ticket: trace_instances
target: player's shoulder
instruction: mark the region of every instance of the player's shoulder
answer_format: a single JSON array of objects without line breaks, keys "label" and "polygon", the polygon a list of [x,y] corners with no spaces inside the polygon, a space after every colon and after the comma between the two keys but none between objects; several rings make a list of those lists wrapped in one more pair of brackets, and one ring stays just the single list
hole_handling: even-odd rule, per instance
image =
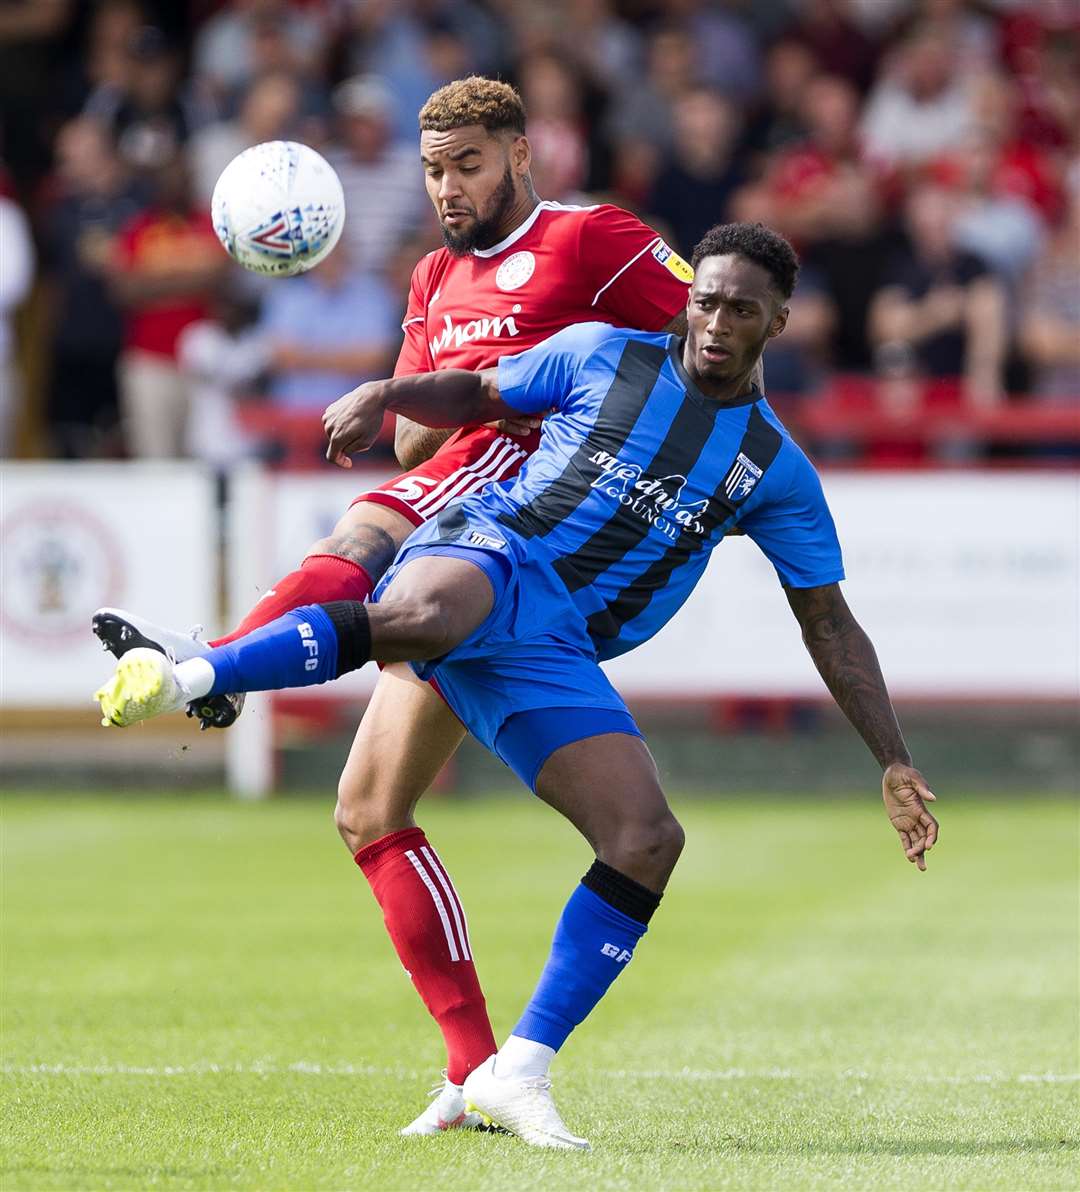
[{"label": "player's shoulder", "polygon": [[629,211],[610,203],[583,204],[577,205],[545,201],[539,204],[538,232],[547,237],[579,238],[585,233],[591,238],[597,235],[643,229],[655,236],[655,232]]},{"label": "player's shoulder", "polygon": [[447,248],[441,246],[426,253],[419,259],[412,272],[412,284],[423,293],[434,287],[442,277],[453,258]]}]

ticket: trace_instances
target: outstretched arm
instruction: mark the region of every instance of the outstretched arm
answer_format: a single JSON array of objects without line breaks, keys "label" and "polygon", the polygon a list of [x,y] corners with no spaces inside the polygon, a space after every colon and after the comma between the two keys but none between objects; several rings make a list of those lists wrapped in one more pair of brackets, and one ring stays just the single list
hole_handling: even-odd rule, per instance
[{"label": "outstretched arm", "polygon": [[450,428],[519,416],[520,412],[503,403],[499,395],[496,368],[475,372],[448,369],[365,383],[329,406],[322,420],[329,440],[326,458],[344,467],[351,466],[350,454],[368,449],[377,438],[386,412],[401,414],[410,420],[431,428]]},{"label": "outstretched arm", "polygon": [[923,871],[926,867],[924,854],[937,840],[938,825],[923,803],[935,800],[919,770],[914,769],[890,700],[873,645],[851,613],[837,583],[814,588],[785,588],[788,601],[801,627],[804,644],[833,697],[883,768],[883,797],[889,817],[899,835],[907,857]]}]

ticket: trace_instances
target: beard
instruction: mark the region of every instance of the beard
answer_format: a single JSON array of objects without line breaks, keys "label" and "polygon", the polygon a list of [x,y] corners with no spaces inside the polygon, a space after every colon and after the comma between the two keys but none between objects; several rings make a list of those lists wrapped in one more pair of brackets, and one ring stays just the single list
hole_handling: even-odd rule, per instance
[{"label": "beard", "polygon": [[504,218],[515,202],[513,172],[508,164],[504,174],[482,212],[477,212],[473,225],[464,231],[456,233],[441,225],[442,238],[447,249],[453,256],[461,258],[470,255],[477,249],[486,249],[497,243]]}]

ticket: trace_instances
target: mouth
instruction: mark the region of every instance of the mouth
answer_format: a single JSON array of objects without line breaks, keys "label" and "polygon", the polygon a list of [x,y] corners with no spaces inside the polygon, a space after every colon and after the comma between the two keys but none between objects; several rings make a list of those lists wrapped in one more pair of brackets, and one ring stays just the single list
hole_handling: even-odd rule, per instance
[{"label": "mouth", "polygon": [[707,360],[714,363],[721,363],[731,358],[731,352],[717,345],[704,345],[701,349],[702,356]]},{"label": "mouth", "polygon": [[473,217],[472,213],[465,210],[454,209],[443,212],[442,221],[446,226],[451,227],[459,226]]}]

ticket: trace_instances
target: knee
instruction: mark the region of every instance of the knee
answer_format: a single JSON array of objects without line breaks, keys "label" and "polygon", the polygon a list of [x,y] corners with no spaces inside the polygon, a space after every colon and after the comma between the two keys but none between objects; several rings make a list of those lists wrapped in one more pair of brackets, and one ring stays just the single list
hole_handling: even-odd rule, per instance
[{"label": "knee", "polygon": [[669,809],[660,814],[643,819],[633,819],[615,827],[610,839],[602,843],[597,852],[601,860],[650,888],[662,889],[679,858],[685,842],[684,829]]},{"label": "knee", "polygon": [[344,775],[339,782],[334,817],[335,825],[344,842],[352,853],[405,825],[394,822],[386,800],[379,798],[376,789],[349,775]]}]

